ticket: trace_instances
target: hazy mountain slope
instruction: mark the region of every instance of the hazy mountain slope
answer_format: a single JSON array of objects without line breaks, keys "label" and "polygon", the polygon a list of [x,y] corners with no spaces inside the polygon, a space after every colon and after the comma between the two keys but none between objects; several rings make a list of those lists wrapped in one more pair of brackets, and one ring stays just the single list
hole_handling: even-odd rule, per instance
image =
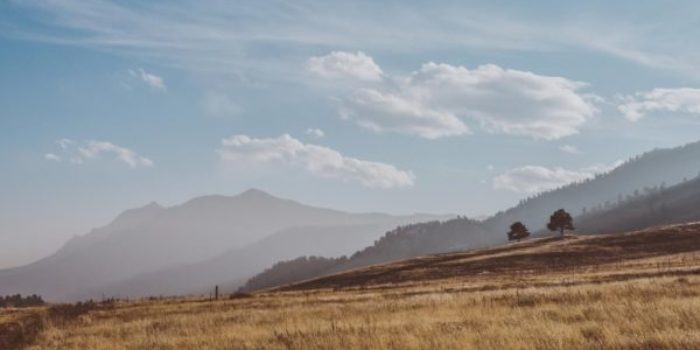
[{"label": "hazy mountain slope", "polygon": [[387,222],[394,224],[395,217],[379,214],[353,214],[303,205],[294,201],[279,199],[257,190],[251,190],[234,197],[216,196],[201,197],[171,208],[162,208],[152,204],[142,208],[127,211],[107,226],[72,240],[54,255],[23,267],[0,270],[0,294],[21,293],[36,293],[53,300],[59,299],[137,275],[160,270],[168,267],[210,259],[231,249],[241,248],[276,232],[294,227],[367,225]]},{"label": "hazy mountain slope", "polygon": [[274,263],[304,255],[323,255],[333,257],[350,254],[369,245],[386,231],[397,226],[437,218],[429,215],[413,215],[398,217],[386,217],[379,223],[336,226],[323,226],[297,227],[282,230],[257,242],[241,248],[233,249],[210,259],[195,263],[178,265],[139,275],[72,295],[70,299],[80,299],[96,295],[123,296],[175,295],[205,292],[216,285],[236,288],[242,285],[246,280]]},{"label": "hazy mountain slope", "polygon": [[[682,182],[684,178],[695,178],[700,171],[700,141],[671,149],[660,149],[649,152],[631,159],[609,173],[597,176],[593,179],[580,183],[569,185],[562,188],[540,194],[523,201],[517,206],[500,213],[484,221],[485,228],[497,232],[503,232],[513,221],[523,221],[532,231],[544,228],[547,219],[554,210],[561,208],[565,208],[574,215],[580,215],[585,207],[589,209],[595,206],[602,205],[607,202],[614,203],[636,192],[643,193],[645,187],[659,186],[664,183],[670,186]],[[503,241],[504,235],[498,234],[493,237],[495,243]]]},{"label": "hazy mountain slope", "polygon": [[[461,280],[476,286],[475,290],[487,290],[504,288],[503,281],[512,283],[532,279],[526,286],[542,285],[543,280],[537,278],[546,275],[562,274],[547,283],[552,286],[566,281],[566,276],[578,278],[580,282],[597,283],[666,275],[696,275],[699,271],[696,266],[674,270],[670,266],[660,271],[659,261],[667,262],[671,259],[684,260],[677,254],[694,253],[700,250],[700,223],[647,228],[649,229],[621,234],[588,235],[582,236],[568,235],[563,238],[555,237],[536,239],[490,248],[426,256],[362,268],[322,277],[283,287],[278,290],[304,290],[324,288],[335,289],[382,286],[400,287],[403,283],[417,284],[438,280]],[[596,271],[589,274],[582,271]],[[628,270],[620,266],[627,266]]]},{"label": "hazy mountain slope", "polygon": [[444,221],[435,221],[403,226],[397,228],[389,232],[370,246],[357,252],[348,258],[326,259],[296,259],[276,264],[248,281],[242,290],[250,290],[271,287],[278,283],[286,284],[296,282],[304,279],[384,262],[409,258],[417,256],[484,246],[491,240],[490,233],[482,228],[480,222],[461,217]]},{"label": "hazy mountain slope", "polygon": [[261,273],[249,279],[240,290],[242,292],[248,292],[272,288],[311,279],[328,274],[335,267],[347,261],[347,257],[335,258],[328,258],[315,256],[295,258],[297,259],[280,262],[275,264]]},{"label": "hazy mountain slope", "polygon": [[483,229],[480,222],[463,217],[442,221],[435,221],[399,227],[389,232],[374,244],[352,255],[349,260],[332,269],[333,272],[374,264],[387,261],[405,259],[411,257],[440,252],[455,251],[469,248],[485,246],[490,240],[491,233]]},{"label": "hazy mountain slope", "polygon": [[621,232],[640,229],[655,225],[674,224],[696,221],[700,221],[700,177],[691,180],[669,188],[655,190],[645,195],[628,200],[608,210],[592,212],[577,218],[575,225],[578,231],[588,233],[600,233]]},{"label": "hazy mountain slope", "polygon": [[[574,219],[576,231],[585,234],[604,234],[637,230],[653,226],[700,221],[700,177],[668,188],[658,188],[650,190],[645,194],[630,198],[610,208],[589,212]],[[446,252],[451,250],[449,245],[441,246],[432,241],[433,249],[424,249],[428,237],[439,236],[439,226],[430,227],[425,224],[417,224],[390,233],[383,240],[383,249],[376,248],[379,244],[360,252],[350,259],[297,259],[276,264],[247,282],[243,289],[247,291],[294,283],[307,279],[397,259],[401,255],[408,257],[426,255],[432,252]],[[418,242],[412,243],[405,239],[400,239],[408,232],[412,232],[416,236],[423,236]],[[371,258],[367,258],[367,251],[375,251]],[[459,221],[447,221],[454,226]],[[436,242],[448,242],[443,237]],[[468,233],[473,234],[474,227]],[[539,235],[547,234],[544,230]],[[473,242],[469,247],[476,247]],[[365,255],[364,259],[356,258]],[[398,255],[396,251],[404,251]],[[486,237],[482,232],[481,237]],[[459,239],[456,235],[453,239]],[[461,239],[466,239],[466,235]]]},{"label": "hazy mountain slope", "polygon": [[[403,259],[438,252],[446,252],[456,248],[475,248],[507,242],[506,231],[514,221],[523,221],[533,232],[543,228],[552,212],[560,208],[564,208],[577,216],[586,208],[591,208],[609,203],[608,208],[619,202],[637,199],[653,194],[653,189],[681,182],[686,178],[695,178],[700,171],[700,142],[671,149],[655,150],[631,159],[609,173],[600,175],[590,180],[543,193],[523,201],[517,206],[495,215],[478,224],[469,220],[453,220],[442,224],[430,223],[414,225],[388,233],[381,243],[358,253],[362,257],[354,257],[347,261],[338,261],[330,268],[327,261],[316,260],[317,264],[324,264],[324,269],[313,269],[321,275],[398,259]],[[645,227],[652,224],[683,222],[696,217],[694,199],[686,198],[684,202],[674,201],[690,207],[679,208],[673,220],[661,220],[644,212],[637,219],[637,225],[603,224],[611,220],[603,216],[589,220],[591,231],[602,232]],[[291,271],[290,266],[283,263],[254,278],[255,285],[269,286],[271,280],[278,280],[279,270]],[[305,271],[298,271],[284,279],[285,283],[291,283],[309,277]],[[446,236],[443,232],[447,226],[455,234]],[[254,288],[251,284],[243,288]],[[313,261],[303,266],[313,265]],[[677,190],[681,193],[688,190]],[[640,202],[646,203],[648,199]],[[266,279],[265,274],[271,278]]]}]

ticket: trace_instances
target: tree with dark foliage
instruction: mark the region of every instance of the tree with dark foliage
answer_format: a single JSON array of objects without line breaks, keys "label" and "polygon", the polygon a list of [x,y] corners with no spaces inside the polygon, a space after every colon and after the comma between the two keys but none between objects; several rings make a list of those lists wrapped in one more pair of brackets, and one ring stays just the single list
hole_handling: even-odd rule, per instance
[{"label": "tree with dark foliage", "polygon": [[507,234],[509,240],[515,240],[519,241],[524,238],[527,238],[530,234],[530,233],[527,228],[523,223],[519,222],[515,222],[510,226],[510,230]]},{"label": "tree with dark foliage", "polygon": [[563,236],[565,230],[574,230],[573,220],[570,214],[563,209],[559,209],[553,213],[547,226],[550,231],[559,231],[561,236]]},{"label": "tree with dark foliage", "polygon": [[18,308],[25,307],[40,306],[45,304],[41,296],[36,295],[32,295],[24,297],[19,294],[15,294],[17,295],[0,296],[0,308],[13,307]]}]

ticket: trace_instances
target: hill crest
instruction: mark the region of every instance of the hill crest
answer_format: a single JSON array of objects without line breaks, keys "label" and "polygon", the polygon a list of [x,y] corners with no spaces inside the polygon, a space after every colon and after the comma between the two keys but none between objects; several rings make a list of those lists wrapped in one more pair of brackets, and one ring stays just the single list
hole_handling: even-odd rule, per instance
[{"label": "hill crest", "polygon": [[592,235],[567,235],[563,237],[554,236],[527,240],[489,248],[431,255],[359,268],[271,289],[271,291],[288,291],[322,289],[332,289],[337,290],[359,288],[395,288],[409,284],[427,283],[433,281],[451,279],[462,279],[521,278],[526,275],[561,273],[585,273],[620,264],[642,264],[676,255],[696,252],[700,250],[700,221],[691,223],[659,226],[625,233]]}]

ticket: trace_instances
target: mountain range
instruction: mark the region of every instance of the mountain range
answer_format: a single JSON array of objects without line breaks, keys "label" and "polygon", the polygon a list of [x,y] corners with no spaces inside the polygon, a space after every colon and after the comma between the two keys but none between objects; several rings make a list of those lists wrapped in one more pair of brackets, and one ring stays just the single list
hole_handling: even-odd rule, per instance
[{"label": "mountain range", "polygon": [[243,281],[279,259],[284,259],[306,254],[347,254],[370,244],[384,232],[398,225],[445,217],[428,215],[395,216],[375,213],[357,214],[309,206],[293,201],[274,197],[262,191],[253,189],[235,196],[208,196],[196,198],[181,205],[165,208],[153,203],[143,207],[125,211],[108,225],[72,239],[53,255],[25,266],[0,270],[0,294],[37,293],[49,300],[71,300],[103,297],[135,297],[148,295],[201,293],[219,284],[236,286],[236,280]]},{"label": "mountain range", "polygon": [[[680,214],[670,219],[665,215],[671,206],[685,206],[683,218],[695,218],[696,197],[682,197],[689,190],[675,185],[692,186],[700,169],[700,141],[677,148],[656,150],[632,158],[613,170],[585,181],[535,195],[483,221],[449,215],[418,215],[398,216],[375,213],[357,214],[305,205],[291,200],[278,198],[259,190],[250,190],[235,196],[210,196],[198,197],[180,205],[166,208],[154,203],[124,212],[109,224],[69,241],[55,254],[28,265],[0,270],[0,294],[40,294],[48,300],[71,300],[102,297],[137,297],[155,295],[199,294],[208,292],[216,285],[232,290],[243,285],[252,277],[268,268],[267,276],[277,276],[276,284],[307,275],[308,268],[320,273],[331,273],[377,263],[435,253],[483,247],[506,242],[506,229],[513,221],[522,221],[534,232],[544,228],[548,216],[556,209],[563,208],[581,218],[581,223],[593,232],[604,232],[623,225],[611,211],[620,208],[628,216],[664,218],[668,222],[682,219]],[[652,206],[657,216],[642,214],[641,207],[649,208],[649,199],[671,190],[675,200],[657,200]],[[271,281],[259,277],[251,279],[266,287]],[[325,259],[308,259],[303,256],[323,256]],[[596,222],[611,224],[595,226]],[[295,264],[284,264],[289,259]]]}]

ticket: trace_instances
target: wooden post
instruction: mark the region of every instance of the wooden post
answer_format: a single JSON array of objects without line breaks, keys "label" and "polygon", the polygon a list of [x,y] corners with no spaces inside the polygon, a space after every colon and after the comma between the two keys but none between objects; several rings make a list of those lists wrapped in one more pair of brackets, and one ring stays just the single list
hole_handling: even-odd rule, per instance
[{"label": "wooden post", "polygon": [[218,300],[219,292],[219,287],[217,284],[215,287],[215,300]]}]

